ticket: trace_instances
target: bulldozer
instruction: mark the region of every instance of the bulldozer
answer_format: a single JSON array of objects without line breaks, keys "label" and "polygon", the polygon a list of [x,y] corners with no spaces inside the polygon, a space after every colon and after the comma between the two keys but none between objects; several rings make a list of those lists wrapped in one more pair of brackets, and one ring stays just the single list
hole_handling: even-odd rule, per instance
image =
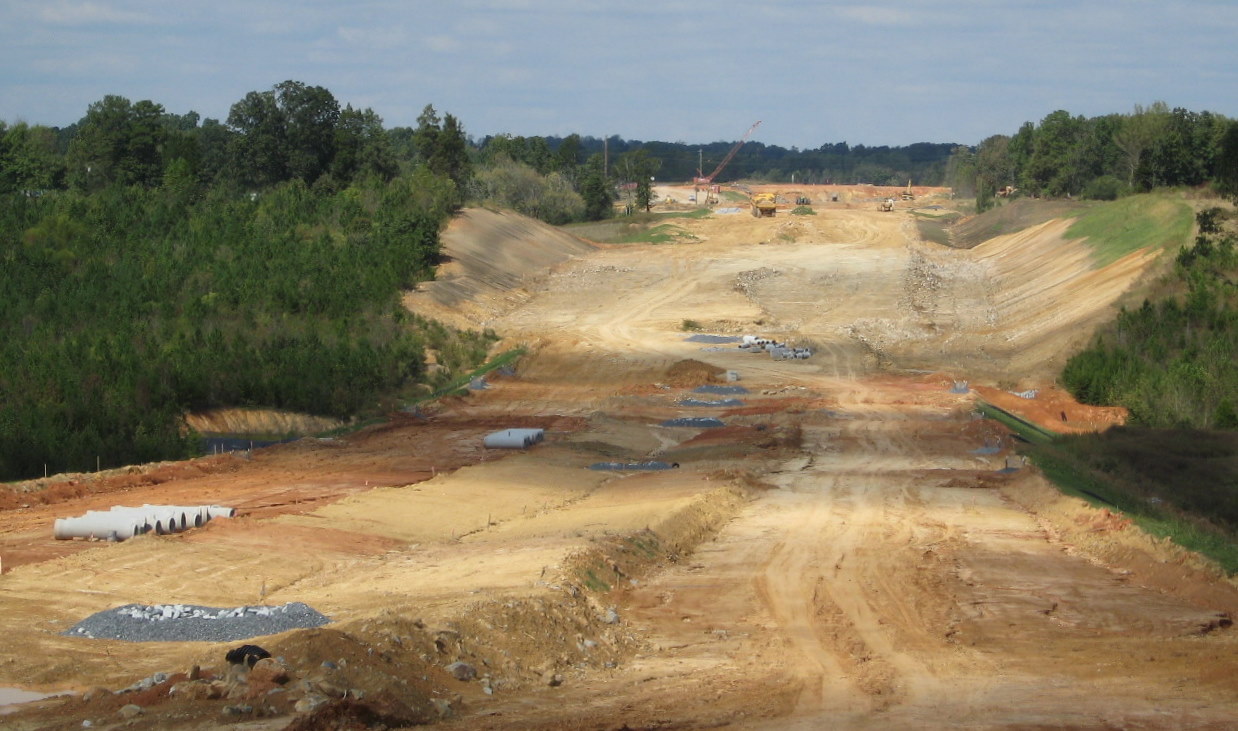
[{"label": "bulldozer", "polygon": [[776,212],[777,199],[775,194],[762,192],[754,194],[751,199],[752,207],[752,213],[754,217],[774,217]]}]

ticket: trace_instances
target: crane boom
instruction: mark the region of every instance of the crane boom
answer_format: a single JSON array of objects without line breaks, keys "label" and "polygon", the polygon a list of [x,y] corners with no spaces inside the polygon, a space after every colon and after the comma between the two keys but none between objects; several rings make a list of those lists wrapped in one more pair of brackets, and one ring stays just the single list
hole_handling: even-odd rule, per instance
[{"label": "crane boom", "polygon": [[735,156],[739,150],[762,122],[759,120],[753,124],[739,141],[732,147],[728,153],[710,175],[702,177],[699,169],[698,176],[694,182],[696,185],[710,185],[716,177],[727,165]]}]

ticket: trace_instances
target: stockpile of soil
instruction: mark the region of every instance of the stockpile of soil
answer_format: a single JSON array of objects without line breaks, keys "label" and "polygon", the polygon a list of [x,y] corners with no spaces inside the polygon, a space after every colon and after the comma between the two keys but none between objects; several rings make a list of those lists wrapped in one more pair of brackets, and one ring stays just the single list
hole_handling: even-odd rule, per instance
[{"label": "stockpile of soil", "polygon": [[674,363],[666,372],[666,380],[672,386],[688,388],[719,382],[726,370],[694,359],[686,359]]}]

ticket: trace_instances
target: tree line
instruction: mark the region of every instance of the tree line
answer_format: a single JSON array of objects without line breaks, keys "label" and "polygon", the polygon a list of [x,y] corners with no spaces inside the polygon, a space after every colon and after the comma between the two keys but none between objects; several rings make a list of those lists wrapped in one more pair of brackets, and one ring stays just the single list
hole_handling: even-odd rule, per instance
[{"label": "tree line", "polygon": [[1051,112],[1038,123],[1025,122],[1014,135],[993,135],[974,147],[957,147],[949,158],[945,180],[961,198],[975,197],[980,212],[993,205],[996,197],[1015,189],[1021,194],[1039,197],[1071,197],[1107,200],[1164,187],[1197,186],[1213,182],[1223,189],[1238,185],[1238,122],[1208,111],[1196,112],[1158,102],[1146,108],[1137,106],[1131,114],[1110,114],[1086,119],[1063,110]]}]

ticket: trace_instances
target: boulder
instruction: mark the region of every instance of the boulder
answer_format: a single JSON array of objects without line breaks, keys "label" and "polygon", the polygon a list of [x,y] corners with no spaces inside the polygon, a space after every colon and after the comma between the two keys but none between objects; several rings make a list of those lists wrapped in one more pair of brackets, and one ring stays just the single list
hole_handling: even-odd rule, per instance
[{"label": "boulder", "polygon": [[470,681],[477,677],[477,671],[475,667],[467,663],[457,661],[447,665],[445,669],[454,676],[457,680],[464,681]]}]

